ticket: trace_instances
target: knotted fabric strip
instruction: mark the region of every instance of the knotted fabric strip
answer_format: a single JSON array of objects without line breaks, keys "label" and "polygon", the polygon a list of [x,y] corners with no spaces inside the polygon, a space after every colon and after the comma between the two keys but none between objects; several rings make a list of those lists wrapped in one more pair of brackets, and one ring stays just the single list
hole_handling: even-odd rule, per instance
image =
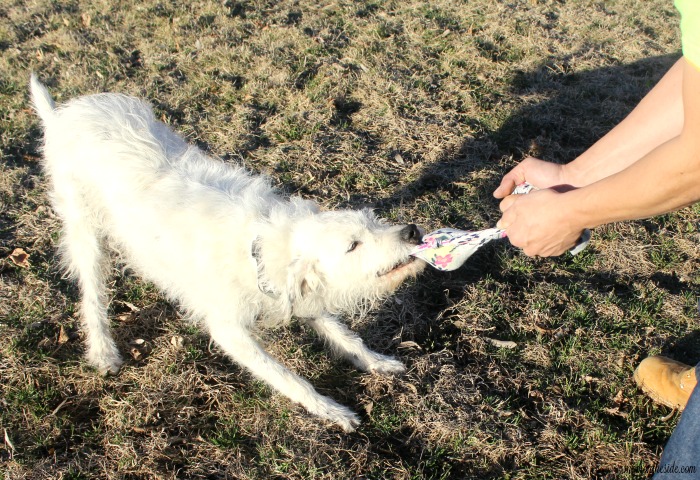
[{"label": "knotted fabric strip", "polygon": [[[424,236],[421,243],[412,251],[411,255],[423,260],[435,268],[442,271],[450,271],[455,270],[464,264],[477,250],[490,241],[507,237],[505,229],[492,228],[478,231],[466,231],[449,228],[442,228]],[[583,250],[588,244],[591,234],[590,230],[586,229],[583,233],[577,244],[570,252],[573,256]],[[536,188],[526,182],[516,187],[512,194],[526,194]]]}]

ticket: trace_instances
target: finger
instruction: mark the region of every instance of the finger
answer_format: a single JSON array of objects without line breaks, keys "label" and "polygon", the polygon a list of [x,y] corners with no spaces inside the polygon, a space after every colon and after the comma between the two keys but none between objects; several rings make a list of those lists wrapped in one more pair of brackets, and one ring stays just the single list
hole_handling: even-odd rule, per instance
[{"label": "finger", "polygon": [[525,181],[524,174],[521,173],[519,168],[517,166],[513,169],[504,176],[499,186],[493,193],[494,197],[499,198],[503,198],[511,194],[515,187],[519,184]]},{"label": "finger", "polygon": [[509,180],[504,177],[501,183],[497,189],[493,193],[494,198],[503,198],[511,193],[515,187],[514,182]]},{"label": "finger", "polygon": [[512,212],[506,211],[504,211],[503,214],[496,224],[496,228],[507,230],[512,224],[514,220],[514,216],[513,216]]},{"label": "finger", "polygon": [[507,210],[517,201],[518,197],[518,195],[508,195],[500,202],[499,207],[501,211],[501,212],[505,212]]},{"label": "finger", "polygon": [[510,173],[503,177],[501,183],[497,189],[493,193],[494,197],[499,198],[503,198],[511,194],[517,184],[515,179],[512,174],[514,172],[510,172]]}]

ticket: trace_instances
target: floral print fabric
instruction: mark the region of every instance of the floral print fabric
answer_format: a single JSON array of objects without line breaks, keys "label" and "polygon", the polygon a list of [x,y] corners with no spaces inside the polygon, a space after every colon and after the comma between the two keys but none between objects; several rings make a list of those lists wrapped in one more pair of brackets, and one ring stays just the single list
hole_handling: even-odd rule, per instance
[{"label": "floral print fabric", "polygon": [[[493,240],[500,239],[506,237],[506,230],[494,228],[478,231],[466,231],[449,228],[442,228],[426,235],[422,239],[423,243],[419,245],[413,250],[412,255],[425,261],[437,269],[443,271],[455,270],[464,264],[469,257],[485,244]],[[576,254],[585,248],[590,238],[590,231],[586,230],[577,244],[570,252]],[[526,182],[514,188],[513,194],[526,194],[535,188]]]},{"label": "floral print fabric", "polygon": [[479,231],[465,231],[449,228],[443,228],[423,236],[423,243],[417,246],[411,254],[412,255],[425,261],[437,269],[443,271],[450,271],[458,268],[479,248],[492,240],[505,237],[505,231],[495,228]]}]

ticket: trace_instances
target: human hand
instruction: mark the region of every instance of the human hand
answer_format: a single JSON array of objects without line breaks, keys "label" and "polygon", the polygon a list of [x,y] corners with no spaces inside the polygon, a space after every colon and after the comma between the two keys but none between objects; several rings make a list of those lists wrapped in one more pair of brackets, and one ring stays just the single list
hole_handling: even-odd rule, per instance
[{"label": "human hand", "polygon": [[521,248],[526,255],[547,257],[560,255],[574,246],[581,237],[584,227],[576,224],[564,202],[566,193],[561,193],[551,189],[534,191],[527,195],[509,195],[501,201],[500,208],[503,213],[502,217],[497,224],[497,228],[505,229],[509,241],[515,246]]},{"label": "human hand", "polygon": [[493,193],[494,197],[499,198],[504,198],[511,194],[516,186],[526,182],[540,189],[544,189],[567,184],[564,177],[564,166],[532,157],[527,157],[504,176],[499,187]]}]

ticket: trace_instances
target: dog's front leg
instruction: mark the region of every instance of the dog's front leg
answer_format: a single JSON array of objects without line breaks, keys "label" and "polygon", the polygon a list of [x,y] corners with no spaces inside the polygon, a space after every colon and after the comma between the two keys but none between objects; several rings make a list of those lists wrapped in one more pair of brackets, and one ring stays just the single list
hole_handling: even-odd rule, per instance
[{"label": "dog's front leg", "polygon": [[337,318],[327,313],[316,318],[305,319],[308,324],[339,354],[345,357],[357,367],[365,371],[383,374],[397,374],[405,371],[405,365],[391,357],[380,354],[367,348],[360,337],[349,329]]},{"label": "dog's front leg", "polygon": [[235,362],[249,370],[252,374],[292,400],[300,404],[313,414],[331,421],[339,425],[347,432],[353,431],[360,422],[354,412],[331,399],[316,392],[312,385],[286,368],[268,354],[253,340],[248,332],[237,325],[227,324],[214,326],[210,325],[210,332],[213,339]]}]

